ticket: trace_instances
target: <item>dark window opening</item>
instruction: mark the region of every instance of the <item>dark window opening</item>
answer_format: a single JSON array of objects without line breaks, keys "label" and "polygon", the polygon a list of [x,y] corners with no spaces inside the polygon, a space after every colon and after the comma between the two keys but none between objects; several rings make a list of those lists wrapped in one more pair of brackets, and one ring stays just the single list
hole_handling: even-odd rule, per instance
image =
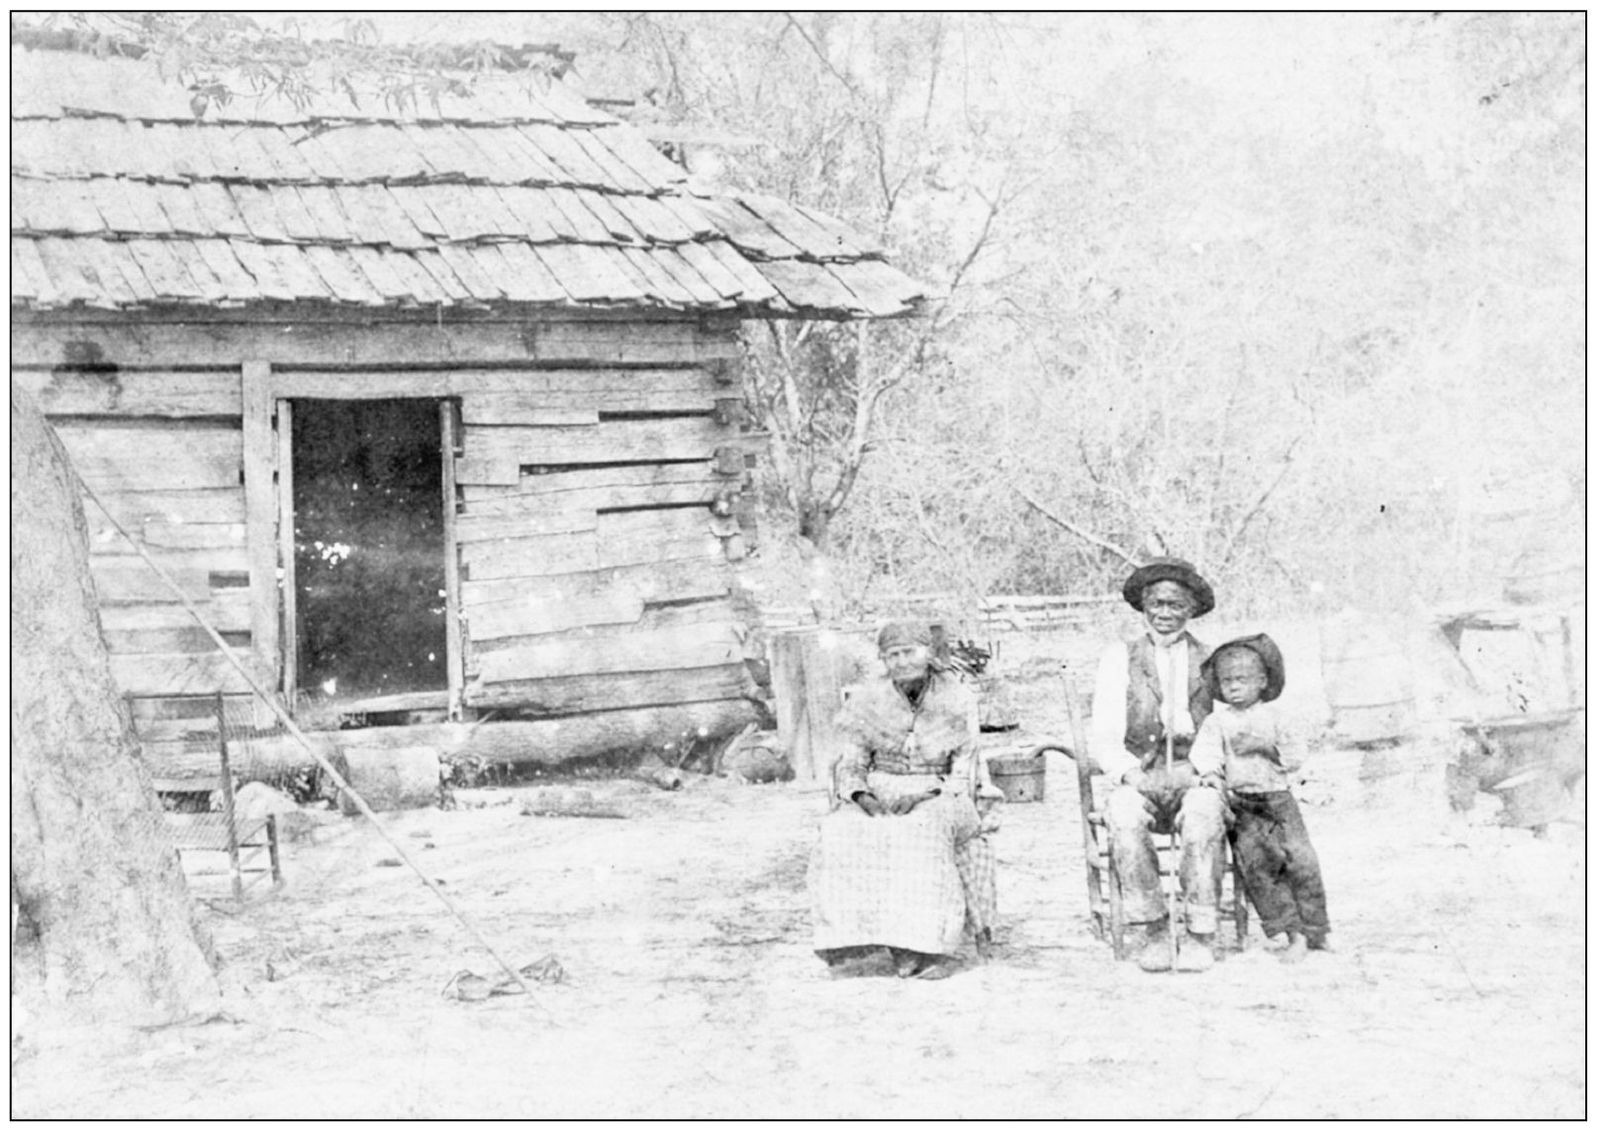
[{"label": "dark window opening", "polygon": [[293,474],[298,688],[319,702],[447,688],[442,457],[438,402],[433,400],[355,401],[298,400],[293,403]]}]

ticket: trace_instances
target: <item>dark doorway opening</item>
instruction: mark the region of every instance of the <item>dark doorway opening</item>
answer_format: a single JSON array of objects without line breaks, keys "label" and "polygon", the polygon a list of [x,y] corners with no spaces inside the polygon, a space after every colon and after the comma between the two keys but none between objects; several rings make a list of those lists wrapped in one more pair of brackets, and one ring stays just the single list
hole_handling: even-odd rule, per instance
[{"label": "dark doorway opening", "polygon": [[344,401],[297,400],[292,403],[292,478],[295,536],[297,688],[323,702],[447,688],[441,430],[437,400]]}]

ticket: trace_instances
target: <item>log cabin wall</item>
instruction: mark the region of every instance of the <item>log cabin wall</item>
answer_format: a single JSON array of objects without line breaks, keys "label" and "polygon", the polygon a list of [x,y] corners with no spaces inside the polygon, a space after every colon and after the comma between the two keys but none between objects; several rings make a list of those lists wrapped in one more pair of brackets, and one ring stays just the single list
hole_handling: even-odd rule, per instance
[{"label": "log cabin wall", "polygon": [[[737,427],[736,319],[479,320],[422,325],[414,321],[202,321],[38,319],[16,325],[12,341],[13,378],[36,393],[86,482],[269,686],[285,685],[277,472],[284,436],[274,435],[278,403],[305,397],[367,399],[429,397],[455,404],[461,442],[450,452],[458,502],[454,525],[464,706],[542,716],[742,698],[752,690],[741,656],[753,614],[731,596],[736,571],[755,544],[745,452],[755,441]],[[94,572],[115,676],[126,693],[153,697],[247,688],[169,590],[92,504],[86,507]]]},{"label": "log cabin wall", "polygon": [[[889,264],[883,250],[833,217],[778,199],[696,183],[647,138],[564,83],[529,84],[516,74],[478,74],[425,107],[401,106],[357,77],[339,96],[221,100],[196,113],[191,92],[145,60],[56,49],[13,27],[11,169],[12,358],[17,380],[39,392],[82,474],[271,688],[295,697],[296,588],[279,574],[296,555],[291,523],[296,399],[437,400],[441,431],[448,604],[457,611],[447,641],[448,713],[497,710],[504,724],[470,727],[477,742],[497,731],[491,757],[637,746],[686,729],[742,725],[745,617],[730,581],[754,542],[733,373],[742,319],[899,317],[921,308],[922,287]],[[92,513],[94,564],[115,671],[125,689],[148,696],[240,690],[240,680],[147,567]],[[205,722],[206,703],[146,698],[148,718]]]}]

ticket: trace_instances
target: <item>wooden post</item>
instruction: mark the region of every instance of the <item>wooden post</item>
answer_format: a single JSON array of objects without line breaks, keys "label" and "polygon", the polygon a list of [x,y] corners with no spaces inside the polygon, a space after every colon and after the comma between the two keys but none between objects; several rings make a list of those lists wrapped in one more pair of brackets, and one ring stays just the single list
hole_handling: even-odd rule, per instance
[{"label": "wooden post", "polygon": [[280,659],[282,666],[281,688],[286,702],[294,704],[299,665],[297,644],[296,551],[293,465],[292,408],[289,400],[278,400],[277,405],[278,437],[278,509],[279,587],[281,616]]},{"label": "wooden post", "polygon": [[225,708],[223,695],[220,691],[215,694],[215,709],[218,728],[221,803],[226,826],[225,830],[227,851],[229,859],[233,894],[238,901],[243,895],[243,888],[235,814],[233,781],[229,759]]},{"label": "wooden post", "polygon": [[802,779],[823,780],[833,767],[833,721],[842,703],[842,687],[832,654],[823,646],[820,629],[808,628],[778,632],[772,639],[771,671],[776,701],[779,733],[796,772]]},{"label": "wooden post", "polygon": [[273,429],[274,405],[270,364],[262,361],[246,361],[242,367],[243,478],[246,512],[246,533],[251,611],[252,652],[259,672],[272,672],[280,657],[279,635],[280,611],[277,572],[278,547],[275,532],[278,498],[274,485],[274,464],[278,453]]},{"label": "wooden post", "polygon": [[462,638],[463,626],[460,617],[461,585],[457,536],[457,491],[455,450],[457,443],[456,404],[451,400],[441,400],[440,405],[441,437],[441,467],[446,604],[445,609],[446,645],[445,658],[448,687],[448,719],[456,721],[462,717],[464,690],[464,671]]}]

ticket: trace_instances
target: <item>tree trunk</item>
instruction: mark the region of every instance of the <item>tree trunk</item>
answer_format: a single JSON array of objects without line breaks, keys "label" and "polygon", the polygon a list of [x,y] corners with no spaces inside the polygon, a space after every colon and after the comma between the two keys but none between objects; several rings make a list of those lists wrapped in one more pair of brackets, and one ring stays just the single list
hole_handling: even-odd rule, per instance
[{"label": "tree trunk", "polygon": [[32,1012],[48,1023],[159,1024],[217,1010],[218,987],[204,950],[209,944],[195,916],[126,708],[115,687],[98,623],[95,593],[89,572],[87,528],[65,451],[27,394],[13,385],[11,393],[12,636],[11,873],[13,908],[12,987]]}]

